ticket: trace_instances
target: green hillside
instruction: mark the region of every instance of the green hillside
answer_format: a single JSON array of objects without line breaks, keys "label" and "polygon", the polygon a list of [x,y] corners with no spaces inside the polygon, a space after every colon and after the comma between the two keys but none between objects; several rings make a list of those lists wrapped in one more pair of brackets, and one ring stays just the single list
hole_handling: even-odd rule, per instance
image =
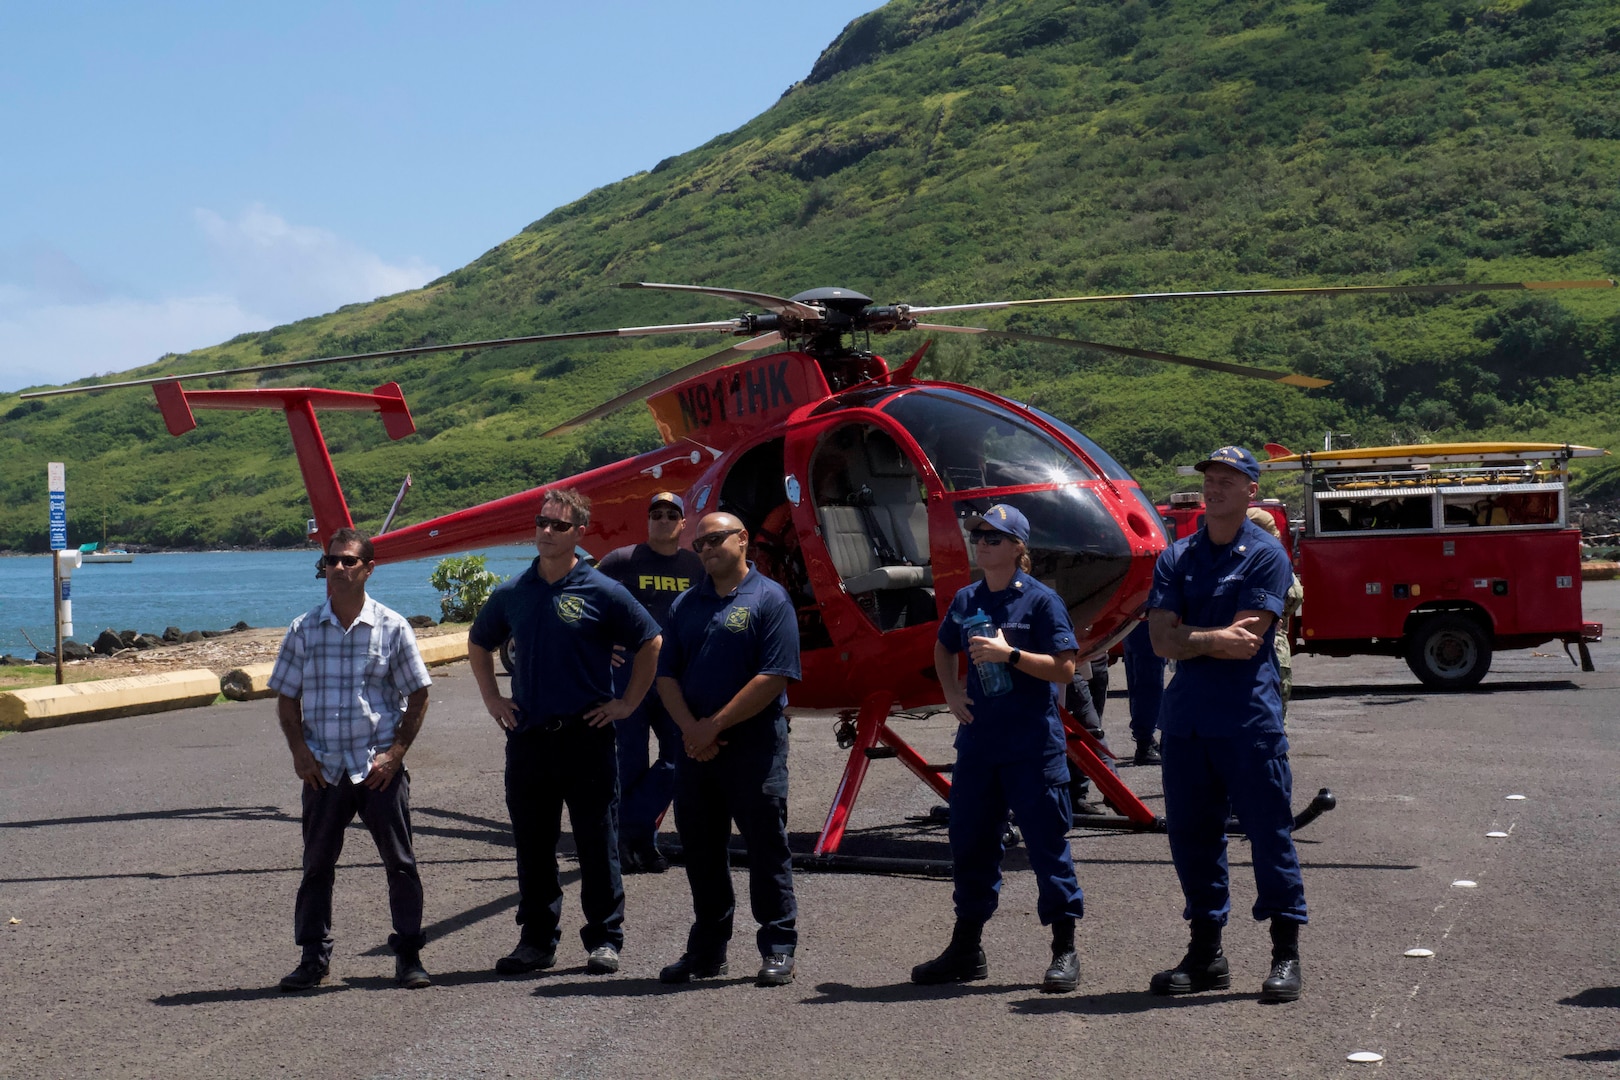
[{"label": "green hillside", "polygon": [[[884,302],[941,303],[1095,292],[1620,276],[1620,10],[1568,0],[1327,0],[1326,4],[1216,0],[898,0],[848,26],[803,80],[750,124],[551,212],[481,258],[420,290],[239,338],[129,373],[147,375],[451,341],[736,315],[723,301],[616,290],[627,279],[688,282],[789,294],[824,285],[850,286]],[[1078,424],[1161,492],[1175,482],[1171,467],[1225,441],[1319,445],[1327,429],[1376,442],[1503,435],[1620,445],[1620,291],[1510,297],[1123,304],[990,317],[992,325],[1303,371],[1336,380],[1326,391],[1300,392],[1221,375],[1024,346],[940,342],[931,372],[1028,398]],[[538,443],[537,432],[650,376],[723,346],[717,339],[684,338],[526,348],[296,373],[281,382],[363,388],[397,378],[419,422],[419,435],[391,445],[373,417],[322,417],[356,520],[375,527],[406,470],[417,478],[404,515],[411,521],[528,487],[655,443],[646,411],[632,408],[575,436]],[[114,538],[167,545],[297,543],[308,512],[281,415],[204,413],[194,433],[170,439],[146,390],[37,402],[0,394],[0,548],[44,549],[44,462],[68,462],[72,539]],[[903,334],[872,345],[890,358],[908,354],[923,338]],[[1597,489],[1620,484],[1620,472],[1600,469],[1584,478]]]}]

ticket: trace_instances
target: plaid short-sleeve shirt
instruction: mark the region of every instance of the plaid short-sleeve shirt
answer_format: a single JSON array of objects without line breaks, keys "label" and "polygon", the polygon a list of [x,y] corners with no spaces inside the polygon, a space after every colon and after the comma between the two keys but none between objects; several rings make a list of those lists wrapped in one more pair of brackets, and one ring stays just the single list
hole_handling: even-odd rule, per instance
[{"label": "plaid short-sleeve shirt", "polygon": [[346,631],[332,612],[329,601],[292,621],[267,684],[277,693],[302,701],[303,735],[329,783],[338,783],[345,773],[355,784],[364,779],[377,752],[391,746],[409,694],[432,684],[419,653],[413,628],[401,616],[368,596],[359,615]]}]

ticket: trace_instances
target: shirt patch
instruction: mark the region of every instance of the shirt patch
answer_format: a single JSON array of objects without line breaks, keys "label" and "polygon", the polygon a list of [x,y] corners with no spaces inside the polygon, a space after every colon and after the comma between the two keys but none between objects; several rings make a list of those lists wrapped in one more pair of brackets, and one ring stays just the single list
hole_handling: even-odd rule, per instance
[{"label": "shirt patch", "polygon": [[727,630],[736,633],[744,631],[748,628],[750,621],[750,609],[743,607],[734,607],[726,614],[723,624]]},{"label": "shirt patch", "polygon": [[573,623],[578,621],[585,615],[585,603],[583,598],[576,595],[563,594],[556,597],[554,601],[556,613],[561,620],[567,623]]}]

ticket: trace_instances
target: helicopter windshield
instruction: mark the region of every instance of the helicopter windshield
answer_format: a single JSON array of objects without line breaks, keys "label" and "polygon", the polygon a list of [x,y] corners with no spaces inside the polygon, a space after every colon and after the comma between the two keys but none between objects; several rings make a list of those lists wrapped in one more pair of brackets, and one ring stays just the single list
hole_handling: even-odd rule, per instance
[{"label": "helicopter windshield", "polygon": [[929,459],[946,490],[957,491],[1031,484],[1047,484],[1091,480],[1099,478],[1050,434],[1012,412],[957,390],[927,386],[895,397],[883,410],[906,428]]}]

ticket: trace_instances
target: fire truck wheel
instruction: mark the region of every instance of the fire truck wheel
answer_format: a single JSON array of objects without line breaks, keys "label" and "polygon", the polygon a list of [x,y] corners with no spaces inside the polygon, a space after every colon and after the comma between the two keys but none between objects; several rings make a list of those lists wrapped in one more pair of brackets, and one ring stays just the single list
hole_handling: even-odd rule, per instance
[{"label": "fire truck wheel", "polygon": [[505,672],[510,675],[514,670],[516,650],[512,639],[508,638],[501,645],[499,651],[499,658]]},{"label": "fire truck wheel", "polygon": [[1409,642],[1406,659],[1412,671],[1428,687],[1445,690],[1465,689],[1476,685],[1490,669],[1492,651],[1488,635],[1476,620],[1457,613],[1439,613],[1425,620],[1416,627]]}]

